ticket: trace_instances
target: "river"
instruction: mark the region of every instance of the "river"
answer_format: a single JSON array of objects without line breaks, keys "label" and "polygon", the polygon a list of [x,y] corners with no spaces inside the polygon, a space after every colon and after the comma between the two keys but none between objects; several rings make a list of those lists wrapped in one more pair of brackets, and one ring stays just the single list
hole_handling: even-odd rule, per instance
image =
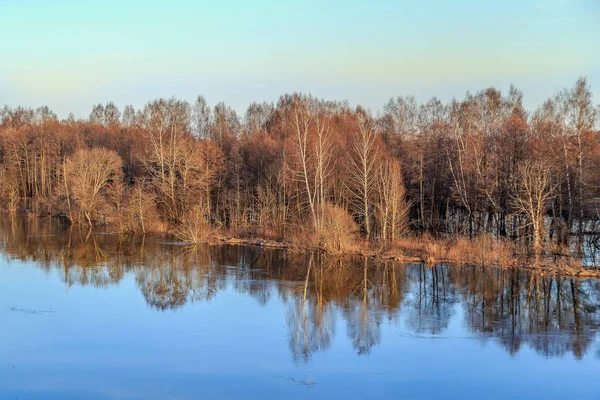
[{"label": "river", "polygon": [[600,281],[553,277],[506,269],[463,266],[384,263],[357,258],[336,259],[317,254],[300,254],[242,246],[187,247],[158,236],[128,237],[67,227],[49,219],[0,215],[0,399],[220,399],[224,398],[299,399],[371,398],[376,399],[600,399]]}]

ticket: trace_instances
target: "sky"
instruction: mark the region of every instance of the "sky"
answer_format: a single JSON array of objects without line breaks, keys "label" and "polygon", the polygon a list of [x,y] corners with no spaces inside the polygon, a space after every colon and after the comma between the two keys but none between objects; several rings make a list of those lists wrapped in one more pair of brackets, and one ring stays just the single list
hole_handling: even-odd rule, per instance
[{"label": "sky", "polygon": [[147,101],[160,97],[176,97],[191,100],[202,94],[211,105],[223,100],[242,114],[251,101],[276,101],[281,94],[299,91],[331,100],[347,100],[353,105],[360,104],[377,112],[390,97],[411,94],[423,102],[435,95],[446,101],[493,85],[505,92],[512,83],[524,92],[524,103],[530,110],[562,88],[571,87],[580,76],[586,76],[592,88],[595,103],[600,103],[600,0],[506,0],[502,1],[430,0],[410,1],[376,0],[280,1],[260,0],[163,1],[117,0],[90,1],[68,0],[0,0],[0,105],[36,107],[48,104],[61,118],[72,112],[78,117],[86,117],[95,103],[113,101],[122,109],[127,103],[141,108]]}]

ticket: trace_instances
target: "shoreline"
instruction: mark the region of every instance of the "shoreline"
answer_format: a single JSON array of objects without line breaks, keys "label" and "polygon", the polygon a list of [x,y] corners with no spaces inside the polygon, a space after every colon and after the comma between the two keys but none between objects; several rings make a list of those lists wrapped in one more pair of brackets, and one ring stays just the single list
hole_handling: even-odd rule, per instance
[{"label": "shoreline", "polygon": [[[525,261],[519,261],[507,264],[481,263],[466,262],[457,258],[446,258],[432,259],[430,255],[420,256],[401,254],[393,254],[388,252],[366,251],[354,251],[333,255],[342,257],[347,256],[355,256],[366,257],[378,261],[395,261],[401,263],[422,263],[431,266],[442,264],[446,264],[458,266],[477,266],[508,269],[520,269],[543,275],[555,275],[564,277],[583,278],[595,278],[600,279],[600,267],[587,268],[581,267],[580,269],[567,265],[545,263],[537,264],[532,264]],[[290,242],[255,238],[242,238],[226,236],[215,237],[216,240],[204,243],[210,245],[227,245],[256,246],[264,248],[277,249],[302,252],[307,251],[325,251],[317,247],[309,248],[303,248]]]},{"label": "shoreline", "polygon": [[[409,237],[400,242],[399,246],[394,245],[390,248],[377,250],[369,249],[373,244],[364,242],[353,250],[340,252],[335,254],[329,253],[318,246],[310,245],[301,245],[288,241],[269,239],[258,237],[241,237],[216,233],[207,240],[199,243],[186,242],[174,236],[172,232],[145,232],[151,235],[171,235],[174,242],[184,245],[226,245],[255,246],[265,248],[299,252],[318,251],[340,257],[349,256],[359,256],[382,262],[391,261],[402,263],[421,263],[431,266],[442,264],[461,266],[477,266],[508,269],[520,269],[543,275],[552,275],[577,278],[595,278],[600,279],[600,266],[586,268],[574,266],[573,262],[581,262],[572,256],[565,256],[562,263],[543,262],[539,263],[530,263],[528,259],[512,256],[503,262],[495,262],[491,260],[484,262],[474,259],[478,256],[472,252],[490,253],[493,259],[493,249],[487,248],[474,248],[478,245],[474,239],[467,242],[475,247],[466,249],[466,258],[464,248],[461,258],[435,255],[442,247],[446,253],[454,251],[452,240],[437,239],[435,238]],[[51,215],[42,215],[26,211],[13,214],[36,218],[44,218],[59,219]],[[90,228],[93,230],[101,227],[108,228],[106,233],[121,235],[132,235],[110,229],[110,223]],[[406,251],[402,246],[414,246],[416,243],[420,246],[412,251]],[[435,251],[427,251],[429,246]]]}]

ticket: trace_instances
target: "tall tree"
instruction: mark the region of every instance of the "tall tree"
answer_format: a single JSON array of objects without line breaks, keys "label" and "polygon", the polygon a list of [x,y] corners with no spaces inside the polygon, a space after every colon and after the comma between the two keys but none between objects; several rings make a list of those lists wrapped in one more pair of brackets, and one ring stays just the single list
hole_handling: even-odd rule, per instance
[{"label": "tall tree", "polygon": [[374,192],[376,188],[381,156],[377,140],[376,125],[372,117],[360,108],[357,112],[356,127],[349,137],[350,142],[349,147],[350,150],[348,186],[353,196],[353,201],[356,214],[361,220],[367,238],[371,238],[372,224],[372,220],[371,216],[372,210]]}]

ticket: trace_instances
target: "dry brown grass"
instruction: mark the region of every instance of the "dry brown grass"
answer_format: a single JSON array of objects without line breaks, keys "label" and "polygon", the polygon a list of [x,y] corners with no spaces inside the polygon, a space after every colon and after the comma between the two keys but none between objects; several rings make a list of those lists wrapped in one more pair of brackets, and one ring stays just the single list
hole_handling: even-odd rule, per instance
[{"label": "dry brown grass", "polygon": [[286,235],[285,240],[293,244],[293,246],[299,249],[304,250],[314,249],[314,248],[318,247],[318,239],[316,234],[313,229],[306,228],[302,223],[291,223]]},{"label": "dry brown grass", "polygon": [[513,244],[507,241],[494,239],[491,235],[481,235],[472,240],[462,237],[452,241],[449,247],[447,258],[463,264],[492,265],[506,266],[513,265],[515,261],[513,254]]},{"label": "dry brown grass", "polygon": [[472,240],[462,237],[454,239],[434,238],[428,235],[399,239],[386,248],[385,254],[408,257],[416,257],[429,264],[448,262],[460,264],[494,265],[505,266],[514,265],[516,261],[515,257],[517,253],[514,245],[507,241],[494,239],[489,235],[481,235]]}]

